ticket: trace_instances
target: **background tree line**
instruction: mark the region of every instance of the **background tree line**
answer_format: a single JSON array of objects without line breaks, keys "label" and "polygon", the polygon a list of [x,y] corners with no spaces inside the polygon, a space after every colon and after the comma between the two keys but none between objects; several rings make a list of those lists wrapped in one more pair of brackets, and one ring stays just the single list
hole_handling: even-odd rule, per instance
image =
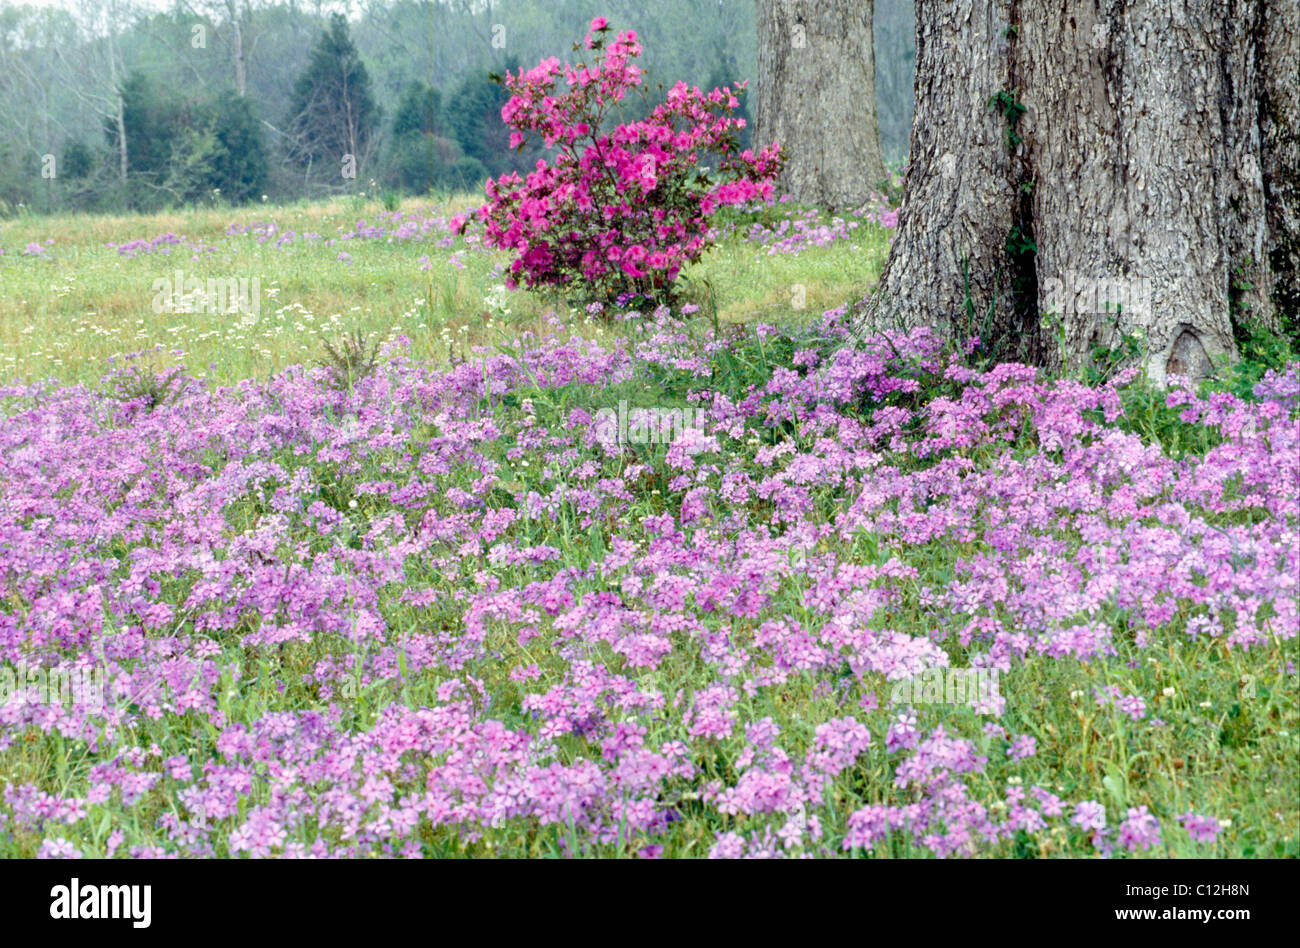
[{"label": "background tree line", "polygon": [[[126,0],[82,0],[66,9],[0,3],[0,211],[143,210],[194,203],[283,202],[375,187],[405,193],[474,187],[489,175],[531,168],[537,155],[510,151],[499,113],[506,96],[488,73],[532,65],[549,55],[565,58],[593,15],[606,15],[615,27],[636,29],[643,41],[652,97],[658,82],[711,86],[756,78],[757,54],[753,0],[659,0],[653,5],[624,0],[363,0],[359,3],[294,0],[177,0],[164,10]],[[913,12],[909,0],[880,0],[875,12],[876,89],[882,150],[889,162],[905,159],[912,112]],[[652,102],[627,102],[622,119],[637,118]],[[753,94],[745,101],[745,115],[754,116]]]}]

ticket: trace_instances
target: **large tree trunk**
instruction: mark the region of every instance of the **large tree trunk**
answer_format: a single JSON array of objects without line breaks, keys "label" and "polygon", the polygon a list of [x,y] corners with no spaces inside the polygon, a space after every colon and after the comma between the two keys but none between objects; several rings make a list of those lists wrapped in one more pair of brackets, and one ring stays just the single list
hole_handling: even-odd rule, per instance
[{"label": "large tree trunk", "polygon": [[886,179],[877,125],[872,30],[872,0],[756,0],[758,45],[756,141],[779,141],[788,159],[780,186],[800,202],[838,208],[858,208]]},{"label": "large tree trunk", "polygon": [[1300,331],[1300,4],[1295,0],[1272,0],[1262,5],[1262,13],[1255,26],[1255,35],[1260,48],[1259,107],[1263,178],[1265,193],[1270,267],[1273,279],[1272,301],[1280,319],[1294,332]]},{"label": "large tree trunk", "polygon": [[1010,0],[962,0],[945,3],[917,0],[915,105],[907,175],[897,237],[871,308],[868,329],[933,324],[947,335],[969,335],[986,322],[999,327],[1014,327],[1013,295],[1007,290],[1012,280],[1003,246],[1018,216],[1021,195],[1015,186],[1023,173],[1023,162],[1008,152],[1005,125],[988,107],[991,94],[1012,85],[1004,35],[1009,20]]},{"label": "large tree trunk", "polygon": [[1286,292],[1294,293],[1297,32],[1272,25],[1275,19],[1295,18],[1295,0],[1112,0],[1108,3],[1035,0],[917,0],[916,116],[899,230],[876,294],[864,306],[861,327],[936,324],[953,336],[979,332],[1001,357],[1075,366],[1096,346],[1115,346],[1122,334],[1141,338],[1149,375],[1159,383],[1171,372],[1203,378],[1215,357],[1234,353],[1233,319],[1275,325]]}]

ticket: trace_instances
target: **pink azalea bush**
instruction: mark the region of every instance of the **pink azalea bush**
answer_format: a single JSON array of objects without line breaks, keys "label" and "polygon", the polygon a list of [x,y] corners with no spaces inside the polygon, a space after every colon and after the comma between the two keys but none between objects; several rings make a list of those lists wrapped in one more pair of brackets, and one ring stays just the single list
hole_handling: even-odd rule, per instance
[{"label": "pink azalea bush", "polygon": [[[502,81],[513,94],[502,110],[502,120],[512,129],[511,146],[520,147],[531,134],[557,153],[551,161],[541,160],[525,179],[511,172],[487,184],[488,203],[477,210],[487,246],[516,251],[507,286],[584,286],[588,297],[611,299],[624,292],[664,297],[684,265],[697,260],[708,246],[709,218],[719,207],[770,198],[782,159],[776,142],[759,152],[738,151],[734,133],[746,123],[732,114],[743,86],[704,93],[679,81],[646,119],[605,130],[610,110],[632,91],[642,91],[642,71],[634,62],[642,50],[633,31],[622,32],[607,45],[604,35],[610,31],[604,18],[596,18],[584,46],[599,57],[594,65],[561,63],[553,57]],[[698,165],[705,153],[719,156],[715,177],[702,173]],[[562,78],[568,88],[556,89]]]}]

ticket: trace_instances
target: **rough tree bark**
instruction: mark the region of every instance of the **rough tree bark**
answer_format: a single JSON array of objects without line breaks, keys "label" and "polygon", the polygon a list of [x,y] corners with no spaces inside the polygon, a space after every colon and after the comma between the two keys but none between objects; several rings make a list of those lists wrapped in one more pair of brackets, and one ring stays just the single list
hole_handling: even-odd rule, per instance
[{"label": "rough tree bark", "polygon": [[917,0],[916,111],[899,230],[876,293],[861,308],[860,329],[931,324],[953,335],[980,333],[997,344],[1000,357],[1077,366],[1095,345],[1114,346],[1122,333],[1142,338],[1148,375],[1159,384],[1170,372],[1199,378],[1211,372],[1213,357],[1235,352],[1234,321],[1274,325],[1296,298],[1296,263],[1300,32],[1293,0]]},{"label": "rough tree bark", "polygon": [[1293,331],[1300,330],[1300,3],[1295,0],[1272,0],[1261,5],[1262,13],[1255,34],[1260,37],[1261,58],[1259,101],[1262,166],[1269,240],[1269,262],[1273,278],[1272,300],[1276,310]]},{"label": "rough tree bark", "polygon": [[237,18],[233,21],[234,35],[234,56],[236,91],[237,95],[243,98],[246,94],[246,67],[244,51],[242,26]]},{"label": "rough tree bark", "polygon": [[876,109],[872,20],[873,0],[756,0],[758,45],[756,141],[780,141],[788,160],[779,186],[800,202],[844,209],[861,207],[887,177],[881,154]]}]

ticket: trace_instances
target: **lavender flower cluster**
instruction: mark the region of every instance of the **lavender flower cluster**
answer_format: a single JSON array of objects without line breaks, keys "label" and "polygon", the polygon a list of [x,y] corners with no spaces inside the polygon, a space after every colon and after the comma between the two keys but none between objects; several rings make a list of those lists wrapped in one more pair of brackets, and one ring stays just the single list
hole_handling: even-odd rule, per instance
[{"label": "lavender flower cluster", "polygon": [[[0,797],[0,851],[48,856],[413,856],[462,852],[819,857],[881,849],[952,856],[985,854],[1023,838],[1072,838],[1101,855],[1157,850],[1173,831],[1212,845],[1227,814],[1116,806],[1004,777],[1041,753],[1039,739],[1004,725],[1033,716],[1030,708],[964,709],[881,705],[890,683],[955,665],[995,670],[1009,683],[1031,663],[1098,675],[1078,706],[1141,738],[1159,730],[1163,695],[1107,691],[1107,663],[1212,647],[1214,656],[1291,654],[1298,629],[1300,431],[1296,418],[1297,366],[1262,383],[1258,402],[1172,389],[1185,423],[1213,430],[1218,446],[1177,460],[1123,427],[1121,392],[1131,373],[1095,389],[1012,364],[978,372],[924,329],[873,338],[858,348],[800,349],[762,385],[730,390],[720,367],[745,334],[694,334],[664,311],[615,344],[590,342],[564,329],[444,369],[414,362],[393,346],[376,374],[341,392],[322,369],[301,367],[216,390],[189,379],[176,399],[153,405],[78,385],[0,387],[0,662],[57,669],[103,668],[105,702],[65,705],[15,695],[0,707],[0,756],[15,761],[32,745],[68,760],[64,780],[12,780]],[[615,390],[657,374],[691,379],[699,427],[656,451],[599,437],[593,420]],[[830,313],[820,330],[844,334],[843,312]],[[952,394],[923,400],[922,388],[942,382]],[[951,552],[949,571],[927,566],[942,548]]]}]

